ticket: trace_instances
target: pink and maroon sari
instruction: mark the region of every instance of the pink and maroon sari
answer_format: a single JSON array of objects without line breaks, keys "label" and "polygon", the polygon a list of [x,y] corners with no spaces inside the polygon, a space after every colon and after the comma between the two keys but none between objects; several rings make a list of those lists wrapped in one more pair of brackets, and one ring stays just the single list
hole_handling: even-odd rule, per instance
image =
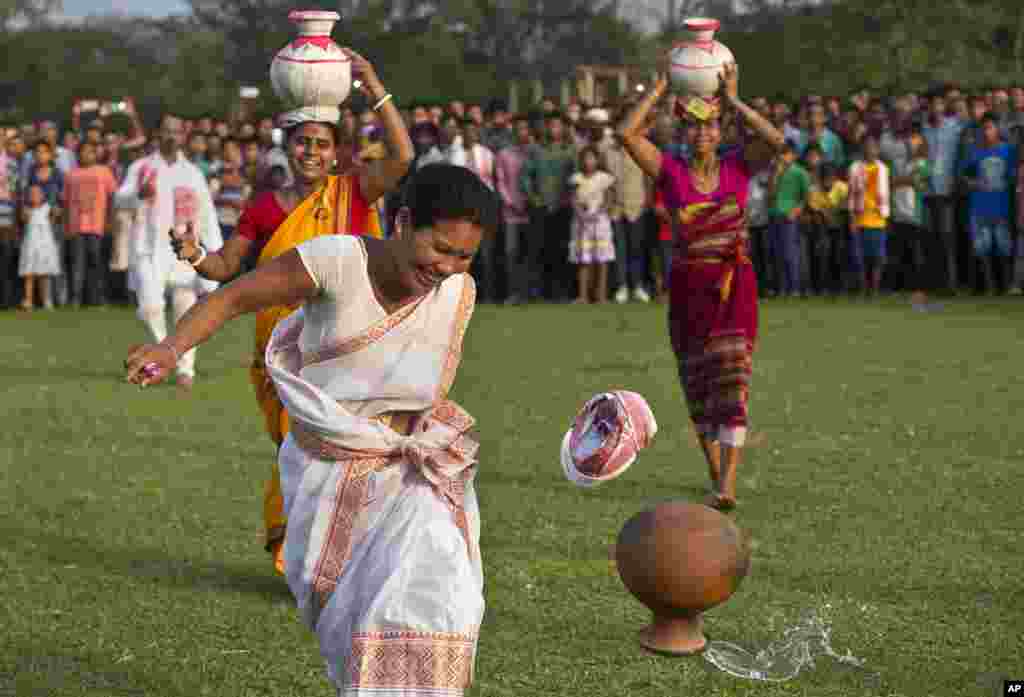
[{"label": "pink and maroon sari", "polygon": [[696,189],[685,161],[664,155],[658,185],[675,220],[676,238],[670,281],[669,323],[672,346],[678,361],[680,379],[692,419],[699,434],[735,447],[744,445],[748,418],[748,401],[753,351],[756,343],[758,318],[756,277],[747,254],[748,236],[745,211],[750,173],[740,149],[721,156],[718,189],[706,195]]}]

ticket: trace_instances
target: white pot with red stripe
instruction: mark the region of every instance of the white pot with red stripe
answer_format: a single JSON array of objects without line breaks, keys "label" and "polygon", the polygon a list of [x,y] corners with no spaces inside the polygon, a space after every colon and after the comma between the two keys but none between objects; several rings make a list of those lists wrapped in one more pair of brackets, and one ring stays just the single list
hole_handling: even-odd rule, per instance
[{"label": "white pot with red stripe", "polygon": [[718,20],[706,18],[690,18],[684,21],[685,37],[674,45],[670,52],[670,75],[672,84],[675,91],[682,94],[709,97],[714,96],[719,87],[719,77],[723,65],[735,60],[729,48],[714,39],[714,35],[721,25]]},{"label": "white pot with red stripe", "polygon": [[278,52],[271,63],[270,78],[275,92],[285,102],[288,109],[319,108],[332,112],[350,95],[352,79],[350,60],[331,38],[332,29],[340,17],[339,13],[327,11],[292,11],[288,18],[297,25],[299,36]]}]

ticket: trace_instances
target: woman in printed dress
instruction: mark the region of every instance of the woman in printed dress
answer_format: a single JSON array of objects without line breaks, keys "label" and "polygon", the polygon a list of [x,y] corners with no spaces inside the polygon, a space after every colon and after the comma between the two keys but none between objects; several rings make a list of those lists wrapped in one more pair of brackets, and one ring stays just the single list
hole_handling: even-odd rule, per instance
[{"label": "woman in printed dress", "polygon": [[[723,68],[720,93],[714,98],[688,97],[677,100],[673,111],[685,124],[690,156],[684,160],[664,154],[643,134],[649,113],[669,88],[668,71],[663,67],[654,89],[631,113],[619,131],[626,149],[642,169],[655,180],[676,227],[676,244],[671,269],[669,316],[670,335],[689,412],[707,460],[712,490],[707,504],[726,511],[736,505],[736,471],[746,436],[752,356],[757,338],[757,282],[749,256],[745,209],[751,174],[765,165],[784,146],[784,136],[776,127],[738,98],[738,67],[730,63]],[[721,151],[724,107],[741,117],[751,139],[743,146]]]},{"label": "woman in printed dress", "polygon": [[285,574],[303,618],[318,637],[329,677],[343,696],[394,694],[458,697],[471,681],[478,632],[484,609],[478,511],[473,485],[476,445],[468,436],[474,419],[447,398],[459,361],[463,336],[475,302],[475,286],[468,272],[484,234],[496,234],[500,207],[494,194],[469,169],[440,163],[423,168],[410,181],[407,204],[396,216],[396,236],[388,239],[328,234],[302,243],[207,297],[182,319],[174,335],[160,343],[132,349],[126,364],[129,381],[144,386],[162,381],[173,369],[179,355],[211,337],[229,319],[267,307],[303,305],[274,329],[265,356],[266,367],[290,417],[292,427],[280,450],[279,461],[288,531],[284,545]]}]

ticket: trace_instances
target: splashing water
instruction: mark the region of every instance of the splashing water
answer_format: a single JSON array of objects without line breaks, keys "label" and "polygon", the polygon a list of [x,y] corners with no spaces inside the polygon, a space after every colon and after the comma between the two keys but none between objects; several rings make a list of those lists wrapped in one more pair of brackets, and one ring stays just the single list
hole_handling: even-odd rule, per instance
[{"label": "splashing water", "polygon": [[722,641],[711,641],[704,653],[705,659],[721,670],[736,677],[762,681],[779,682],[791,680],[805,668],[813,668],[815,657],[828,656],[843,664],[860,668],[864,667],[864,661],[855,657],[848,651],[843,655],[838,654],[831,645],[831,626],[815,609],[804,613],[796,625],[785,629],[782,638],[755,654],[737,645]]}]

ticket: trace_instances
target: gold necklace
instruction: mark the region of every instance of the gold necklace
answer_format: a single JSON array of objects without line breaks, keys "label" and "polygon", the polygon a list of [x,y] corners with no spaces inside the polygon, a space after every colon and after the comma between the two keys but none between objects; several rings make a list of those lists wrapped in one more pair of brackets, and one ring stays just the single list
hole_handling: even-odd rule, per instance
[{"label": "gold necklace", "polygon": [[694,188],[700,193],[705,194],[709,194],[715,191],[719,186],[719,181],[720,163],[716,158],[706,174],[701,172],[695,167],[690,167],[691,175],[693,180]]}]

